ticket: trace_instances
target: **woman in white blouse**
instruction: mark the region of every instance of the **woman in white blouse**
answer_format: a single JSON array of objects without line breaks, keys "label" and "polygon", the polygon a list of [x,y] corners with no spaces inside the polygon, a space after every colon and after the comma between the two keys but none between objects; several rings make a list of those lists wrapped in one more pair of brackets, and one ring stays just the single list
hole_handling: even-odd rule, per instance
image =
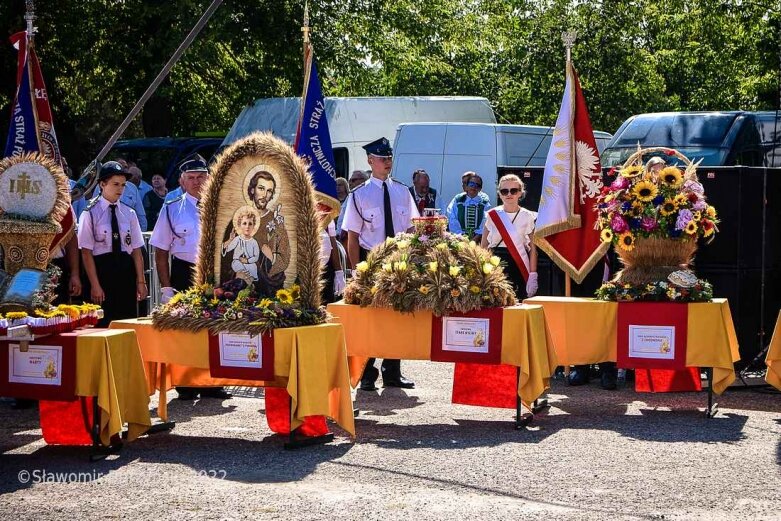
[{"label": "woman in white blouse", "polygon": [[[535,295],[538,289],[537,274],[537,251],[532,239],[537,214],[520,206],[519,201],[525,196],[525,186],[518,176],[511,173],[502,177],[499,182],[498,190],[502,205],[490,210],[484,224],[481,246],[491,249],[494,255],[498,256],[505,264],[505,272],[516,293],[516,297],[520,300]],[[506,239],[511,241],[509,248]]]}]

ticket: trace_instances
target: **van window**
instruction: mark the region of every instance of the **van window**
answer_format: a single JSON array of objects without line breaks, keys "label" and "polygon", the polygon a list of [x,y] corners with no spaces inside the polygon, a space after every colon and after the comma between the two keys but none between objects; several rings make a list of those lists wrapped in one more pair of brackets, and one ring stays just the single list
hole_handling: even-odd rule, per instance
[{"label": "van window", "polygon": [[336,172],[338,177],[348,178],[349,161],[349,153],[347,147],[337,147],[333,149]]},{"label": "van window", "polygon": [[638,141],[644,146],[661,146],[675,148],[686,146],[717,147],[721,145],[735,118],[735,114],[654,114],[635,117],[617,136],[612,146],[617,147],[636,147]]},{"label": "van window", "polygon": [[757,121],[757,125],[764,154],[764,161],[763,166],[777,167],[781,167],[781,115],[776,118],[776,113],[769,113],[758,115]]}]

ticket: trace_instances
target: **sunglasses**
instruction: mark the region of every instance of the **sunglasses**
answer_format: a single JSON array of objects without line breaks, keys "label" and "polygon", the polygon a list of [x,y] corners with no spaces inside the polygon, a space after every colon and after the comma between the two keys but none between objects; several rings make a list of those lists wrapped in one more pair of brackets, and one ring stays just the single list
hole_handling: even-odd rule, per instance
[{"label": "sunglasses", "polygon": [[471,181],[467,183],[466,186],[472,188],[481,188],[483,184],[472,181]]},{"label": "sunglasses", "polygon": [[499,192],[502,196],[512,195],[516,195],[520,192],[520,188],[509,188],[511,189],[503,188],[505,189],[500,189]]}]

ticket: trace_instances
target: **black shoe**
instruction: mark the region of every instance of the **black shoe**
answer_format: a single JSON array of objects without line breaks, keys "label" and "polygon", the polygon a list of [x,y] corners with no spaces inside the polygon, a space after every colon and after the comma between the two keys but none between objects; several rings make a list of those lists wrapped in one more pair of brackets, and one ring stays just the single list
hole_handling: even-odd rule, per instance
[{"label": "black shoe", "polygon": [[200,390],[201,398],[209,398],[226,400],[232,398],[233,394],[220,387],[215,388],[205,388]]},{"label": "black shoe", "polygon": [[383,387],[395,387],[407,389],[411,389],[415,388],[415,383],[401,375],[397,376],[399,377],[393,378],[383,378]]},{"label": "black shoe", "polygon": [[375,383],[374,381],[363,380],[362,379],[358,388],[359,390],[364,391],[374,391],[378,390],[378,388]]},{"label": "black shoe", "polygon": [[575,386],[583,385],[589,382],[588,366],[575,366],[570,372],[567,378],[568,385]]},{"label": "black shoe", "polygon": [[177,388],[178,397],[177,398],[178,400],[189,401],[197,399],[198,395],[198,391],[196,389],[186,388]]},{"label": "black shoe", "polygon": [[25,399],[17,398],[12,402],[11,408],[15,410],[22,410],[34,408],[38,404],[37,400],[29,399]]},{"label": "black shoe", "polygon": [[618,372],[616,363],[606,363],[600,364],[600,384],[603,390],[613,390],[617,389],[617,374]]}]

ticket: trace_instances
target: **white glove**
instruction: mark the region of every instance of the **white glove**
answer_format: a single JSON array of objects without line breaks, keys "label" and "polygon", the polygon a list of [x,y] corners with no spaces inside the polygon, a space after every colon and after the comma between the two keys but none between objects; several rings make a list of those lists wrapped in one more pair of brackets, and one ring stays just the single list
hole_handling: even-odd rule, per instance
[{"label": "white glove", "polygon": [[527,297],[533,297],[537,293],[538,289],[538,276],[537,272],[530,272],[528,280],[526,285],[526,289]]},{"label": "white glove", "polygon": [[162,287],[161,290],[161,303],[164,304],[168,303],[173,297],[175,293],[175,292],[174,288],[170,287]]},{"label": "white glove", "polygon": [[334,273],[334,284],[333,282],[334,294],[335,296],[342,295],[344,292],[346,284],[345,276],[343,270],[336,270]]}]

